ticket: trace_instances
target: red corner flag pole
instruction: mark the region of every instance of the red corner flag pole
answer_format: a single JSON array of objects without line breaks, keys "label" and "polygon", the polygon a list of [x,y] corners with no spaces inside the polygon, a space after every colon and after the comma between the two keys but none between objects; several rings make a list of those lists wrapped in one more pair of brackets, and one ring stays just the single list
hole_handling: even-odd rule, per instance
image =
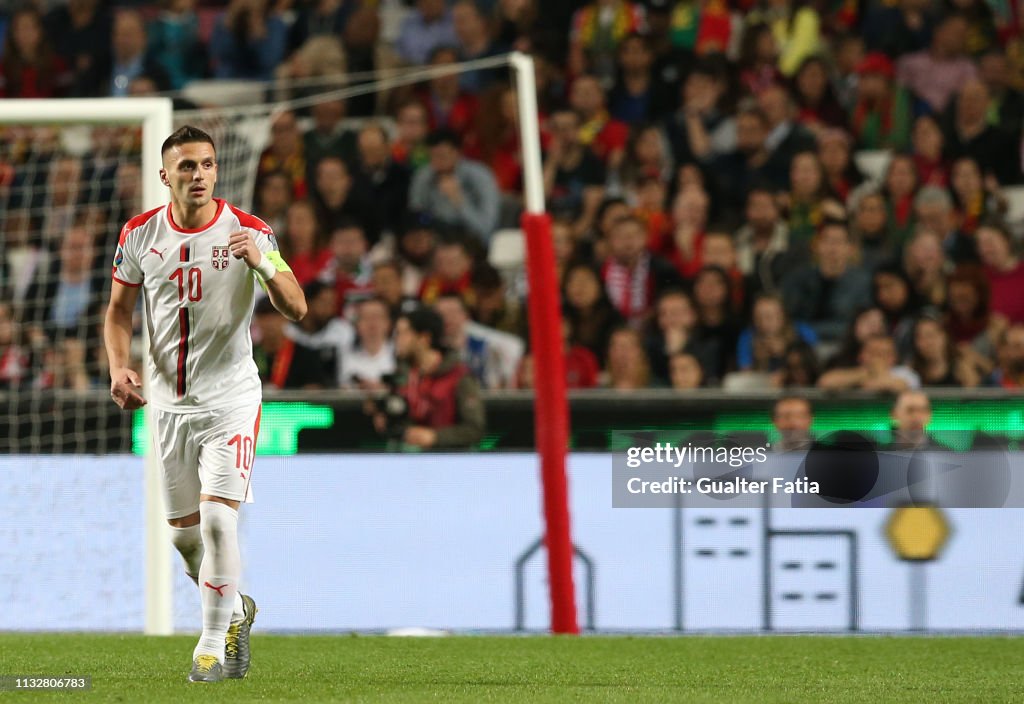
[{"label": "red corner flag pole", "polygon": [[516,52],[510,59],[517,81],[526,210],[521,220],[526,239],[527,271],[529,288],[528,305],[531,347],[534,356],[535,416],[535,438],[541,466],[551,609],[551,631],[560,634],[579,634],[572,569],[573,555],[568,504],[568,489],[565,460],[568,443],[568,407],[566,394],[561,314],[551,231],[551,219],[545,212],[533,61],[529,56]]}]

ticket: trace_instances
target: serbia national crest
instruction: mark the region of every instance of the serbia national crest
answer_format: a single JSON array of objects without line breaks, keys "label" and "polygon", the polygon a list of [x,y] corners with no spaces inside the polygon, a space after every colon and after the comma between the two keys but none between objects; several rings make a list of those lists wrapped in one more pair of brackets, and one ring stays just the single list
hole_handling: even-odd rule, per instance
[{"label": "serbia national crest", "polygon": [[230,250],[229,246],[212,246],[212,264],[215,270],[222,270],[228,267],[230,260]]}]

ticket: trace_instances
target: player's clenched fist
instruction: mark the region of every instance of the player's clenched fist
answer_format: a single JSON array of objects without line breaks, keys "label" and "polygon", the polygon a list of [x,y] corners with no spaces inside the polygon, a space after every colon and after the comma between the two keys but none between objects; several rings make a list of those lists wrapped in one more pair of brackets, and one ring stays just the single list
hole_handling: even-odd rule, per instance
[{"label": "player's clenched fist", "polygon": [[231,234],[228,242],[231,253],[236,258],[243,259],[250,268],[254,268],[258,266],[262,258],[262,253],[258,248],[250,230],[242,230]]},{"label": "player's clenched fist", "polygon": [[127,368],[111,369],[111,397],[122,410],[135,410],[145,405],[146,401],[142,396],[140,392],[142,386],[140,377],[132,370]]}]

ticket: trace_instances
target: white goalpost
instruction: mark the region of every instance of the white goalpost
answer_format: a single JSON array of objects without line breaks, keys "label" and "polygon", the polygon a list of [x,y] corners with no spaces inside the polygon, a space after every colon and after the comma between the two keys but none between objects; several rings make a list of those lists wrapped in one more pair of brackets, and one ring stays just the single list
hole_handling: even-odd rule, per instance
[{"label": "white goalpost", "polygon": [[[172,101],[168,98],[110,98],[101,99],[4,100],[0,110],[0,125],[60,126],[90,124],[141,126],[141,182],[143,211],[158,207],[167,202],[166,189],[158,177],[161,166],[160,149],[163,141],[173,130]],[[159,474],[152,453],[147,453],[144,460],[145,534],[144,542],[145,562],[145,613],[144,630],[146,634],[163,635],[172,633],[172,579],[169,529],[165,519]],[[150,409],[146,406],[147,427],[154,427],[148,420]],[[145,380],[148,367],[144,364],[142,372]]]}]

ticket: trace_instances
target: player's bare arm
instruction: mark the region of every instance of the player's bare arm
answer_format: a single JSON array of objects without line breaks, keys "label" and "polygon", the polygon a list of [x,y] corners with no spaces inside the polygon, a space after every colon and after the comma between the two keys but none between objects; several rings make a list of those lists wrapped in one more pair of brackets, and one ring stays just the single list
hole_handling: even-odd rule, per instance
[{"label": "player's bare arm", "polygon": [[109,362],[111,381],[111,397],[122,410],[134,410],[145,405],[146,401],[141,394],[142,381],[137,373],[129,367],[131,338],[132,334],[132,317],[138,294],[138,288],[124,285],[115,280],[112,284],[110,300],[105,317],[104,332],[104,341]]},{"label": "player's bare arm", "polygon": [[290,320],[295,321],[301,320],[306,315],[307,307],[303,292],[291,271],[279,270],[257,246],[251,232],[247,230],[242,230],[232,234],[229,238],[229,247],[233,256],[244,261],[252,269],[258,272],[266,283],[267,292],[274,307]]}]

